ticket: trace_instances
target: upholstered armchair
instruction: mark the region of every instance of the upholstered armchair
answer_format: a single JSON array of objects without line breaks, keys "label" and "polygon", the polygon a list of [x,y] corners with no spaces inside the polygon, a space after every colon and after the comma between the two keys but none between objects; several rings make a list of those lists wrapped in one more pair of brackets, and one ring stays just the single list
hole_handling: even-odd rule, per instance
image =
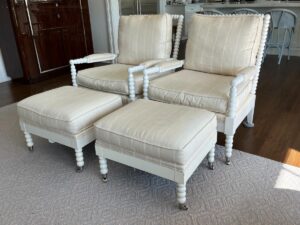
[{"label": "upholstered armchair", "polygon": [[[163,15],[145,15],[121,16],[119,21],[118,44],[119,54],[106,53],[89,55],[83,58],[70,60],[71,72],[73,86],[80,86],[101,91],[118,94],[122,96],[123,103],[127,103],[129,100],[133,100],[137,97],[142,96],[143,82],[143,70],[160,62],[167,61],[171,61],[177,58],[181,36],[183,20],[183,16],[177,15],[161,14]],[[114,60],[112,64],[85,69],[77,72],[75,66],[77,64],[102,62]],[[172,38],[173,20],[177,20],[177,28],[172,56],[171,58],[172,46]]]},{"label": "upholstered armchair", "polygon": [[233,140],[236,129],[245,119],[244,124],[248,127],[253,127],[253,117],[255,105],[256,91],[267,35],[270,19],[270,15],[228,15],[220,16],[194,15],[191,21],[185,56],[184,69],[178,72],[173,72],[166,76],[158,78],[149,82],[151,75],[180,68],[183,62],[177,61],[177,65],[168,63],[163,63],[154,67],[144,70],[144,98],[167,103],[185,105],[205,109],[216,113],[218,122],[217,129],[226,135],[225,146],[226,164],[230,164],[232,154]]}]

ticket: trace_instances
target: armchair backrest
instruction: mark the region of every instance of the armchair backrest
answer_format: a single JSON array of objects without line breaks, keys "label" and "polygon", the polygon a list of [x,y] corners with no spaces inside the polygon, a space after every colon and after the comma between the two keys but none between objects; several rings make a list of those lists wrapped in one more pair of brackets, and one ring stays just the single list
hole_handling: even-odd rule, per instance
[{"label": "armchair backrest", "polygon": [[[137,65],[141,63],[149,60],[170,58],[172,49],[172,40],[173,18],[179,19],[179,16],[174,16],[167,14],[163,14],[159,15],[141,15],[121,16],[119,24],[119,38],[118,36],[119,53],[118,62],[125,64]],[[180,17],[181,23],[181,28],[182,30],[182,22],[183,18]],[[176,38],[176,41],[179,42],[180,38]],[[178,50],[173,52],[176,53],[176,59]],[[181,36],[181,31],[180,31],[179,35]],[[179,45],[177,42],[177,49]],[[176,48],[176,42],[175,45]]]},{"label": "armchair backrest", "polygon": [[187,69],[210,73],[225,75],[236,76],[242,70],[248,67],[257,65],[258,55],[262,38],[263,25],[264,21],[264,15],[220,15],[216,16],[200,15],[194,15],[191,22],[186,50],[185,69]]}]

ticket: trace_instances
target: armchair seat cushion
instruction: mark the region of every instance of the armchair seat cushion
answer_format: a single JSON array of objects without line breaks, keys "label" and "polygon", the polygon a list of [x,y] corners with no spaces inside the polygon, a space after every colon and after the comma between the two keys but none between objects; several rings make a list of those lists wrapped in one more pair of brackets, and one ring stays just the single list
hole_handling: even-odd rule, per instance
[{"label": "armchair seat cushion", "polygon": [[[228,106],[231,85],[231,81],[236,77],[232,76],[224,76],[215,74],[211,74],[189,70],[183,70],[158,79],[151,81],[149,87],[149,92],[148,94],[150,99],[167,103],[178,104],[200,108],[208,110],[217,113],[226,114]],[[238,107],[242,105],[243,101],[247,98],[251,90],[253,78],[250,75],[246,77],[246,81],[240,84],[237,89],[237,103]]]},{"label": "armchair seat cushion", "polygon": [[[113,64],[109,65],[80,70],[77,75],[77,82],[79,86],[85,87],[91,89],[127,96],[129,95],[128,74],[128,69],[133,65],[119,64]],[[133,73],[135,82],[135,95],[142,95],[143,91],[143,71],[139,72]],[[151,79],[153,79],[160,75],[159,73],[151,75]]]},{"label": "armchair seat cushion", "polygon": [[[133,66],[132,65],[120,64],[110,64],[112,65],[101,66],[82,70],[78,72],[77,79],[77,83],[81,86],[101,91],[125,95],[129,95],[128,80],[128,68]],[[134,74],[135,80],[135,90],[136,94],[142,94],[143,78],[143,73],[139,72]]]}]

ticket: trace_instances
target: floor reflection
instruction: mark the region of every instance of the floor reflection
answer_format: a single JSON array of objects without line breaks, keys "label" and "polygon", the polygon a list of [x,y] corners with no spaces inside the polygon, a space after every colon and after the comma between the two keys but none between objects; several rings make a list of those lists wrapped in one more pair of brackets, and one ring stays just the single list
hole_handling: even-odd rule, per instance
[{"label": "floor reflection", "polygon": [[282,169],[280,171],[274,187],[274,188],[281,189],[285,189],[289,190],[298,191],[300,192],[300,168],[295,167],[288,165],[283,165]]},{"label": "floor reflection", "polygon": [[285,158],[283,162],[284,163],[295,166],[300,167],[300,150],[298,150],[293,148],[289,148],[287,151]]}]

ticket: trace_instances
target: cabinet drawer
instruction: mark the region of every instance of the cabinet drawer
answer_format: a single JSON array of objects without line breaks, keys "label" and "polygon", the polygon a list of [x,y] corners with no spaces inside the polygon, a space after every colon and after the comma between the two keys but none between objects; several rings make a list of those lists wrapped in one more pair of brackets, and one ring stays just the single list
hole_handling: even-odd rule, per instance
[{"label": "cabinet drawer", "polygon": [[186,9],[186,13],[195,13],[201,11],[201,6],[199,5],[187,5],[185,11]]}]

